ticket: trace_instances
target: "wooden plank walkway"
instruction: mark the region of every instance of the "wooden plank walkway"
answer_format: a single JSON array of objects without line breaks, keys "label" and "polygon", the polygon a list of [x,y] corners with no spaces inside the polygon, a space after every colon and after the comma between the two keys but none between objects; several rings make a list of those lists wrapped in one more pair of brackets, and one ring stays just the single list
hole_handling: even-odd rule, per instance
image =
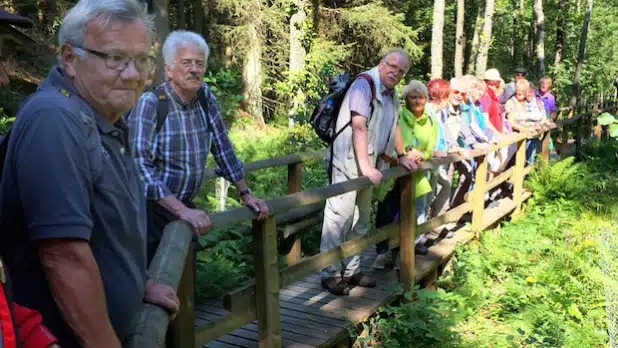
[{"label": "wooden plank walkway", "polygon": [[[392,303],[398,298],[397,291],[401,287],[396,270],[388,269],[375,271],[371,266],[376,256],[374,247],[365,250],[361,255],[361,268],[378,281],[377,287],[372,289],[357,287],[352,289],[349,296],[335,296],[321,288],[319,273],[315,273],[285,288],[280,291],[281,321],[281,330],[283,346],[293,348],[316,347],[329,347],[348,336],[348,329],[366,320],[376,312],[379,307]],[[438,239],[436,244],[429,248],[429,254],[422,256],[416,256],[415,270],[416,280],[422,279],[451,256],[457,245],[469,242],[475,236],[461,224],[456,227],[455,237],[448,239]],[[258,323],[254,321],[201,347],[258,347]],[[229,313],[223,307],[221,299],[213,299],[195,308],[196,326],[211,322]],[[483,224],[489,226],[496,222],[495,216],[514,209],[515,205],[512,199],[501,199],[497,207],[485,209]],[[428,234],[430,239],[438,238],[434,232]],[[526,198],[531,195],[527,191]]]}]

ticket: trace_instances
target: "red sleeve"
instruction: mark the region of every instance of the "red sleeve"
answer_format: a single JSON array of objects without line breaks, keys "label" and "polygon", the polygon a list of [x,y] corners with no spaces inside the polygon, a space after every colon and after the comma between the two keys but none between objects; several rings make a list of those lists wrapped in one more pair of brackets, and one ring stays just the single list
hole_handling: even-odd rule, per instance
[{"label": "red sleeve", "polygon": [[58,341],[45,326],[42,325],[42,317],[40,313],[17,304],[13,302],[13,312],[15,321],[18,328],[20,339],[24,348],[45,348],[54,343],[57,343]]}]

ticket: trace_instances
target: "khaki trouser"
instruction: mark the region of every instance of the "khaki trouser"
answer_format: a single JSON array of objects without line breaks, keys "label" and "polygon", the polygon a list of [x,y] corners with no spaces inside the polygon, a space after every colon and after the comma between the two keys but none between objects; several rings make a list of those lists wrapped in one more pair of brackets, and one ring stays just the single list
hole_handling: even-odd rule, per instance
[{"label": "khaki trouser", "polygon": [[[341,195],[329,198],[326,203],[324,214],[323,226],[321,238],[320,251],[324,252],[339,246],[341,243],[355,239],[368,233],[371,214],[372,186],[356,191],[348,192]],[[322,278],[345,276],[350,277],[360,272],[360,254],[347,258],[322,270]],[[332,169],[332,184],[349,180],[344,173],[334,166]]]}]

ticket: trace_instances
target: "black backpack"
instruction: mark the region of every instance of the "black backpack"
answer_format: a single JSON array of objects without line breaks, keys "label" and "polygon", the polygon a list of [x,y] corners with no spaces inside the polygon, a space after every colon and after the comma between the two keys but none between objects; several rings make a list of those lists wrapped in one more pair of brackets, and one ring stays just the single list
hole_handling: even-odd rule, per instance
[{"label": "black backpack", "polygon": [[[165,123],[167,116],[169,112],[169,100],[164,90],[159,88],[155,88],[153,89],[147,89],[143,92],[147,92],[149,91],[155,94],[156,98],[157,98],[156,119],[155,133],[159,133]],[[207,113],[208,109],[207,99],[206,92],[205,88],[200,88],[197,92],[197,96],[200,104],[204,112]],[[125,114],[126,119],[128,122],[129,116],[133,110],[131,110]]]},{"label": "black backpack", "polygon": [[370,75],[362,73],[356,76],[352,79],[349,78],[349,74],[344,72],[337,75],[331,80],[330,93],[322,97],[314,110],[310,119],[310,123],[320,138],[329,145],[351,124],[351,120],[338,131],[336,129],[337,118],[343,101],[346,94],[353,82],[359,78],[363,78],[369,83],[372,93],[371,104],[375,99],[375,86],[373,80]]}]

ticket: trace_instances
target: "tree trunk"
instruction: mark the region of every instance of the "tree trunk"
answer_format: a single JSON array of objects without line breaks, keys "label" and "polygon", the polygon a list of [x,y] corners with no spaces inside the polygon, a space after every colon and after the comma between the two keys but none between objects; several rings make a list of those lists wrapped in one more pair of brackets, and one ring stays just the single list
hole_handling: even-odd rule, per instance
[{"label": "tree trunk", "polygon": [[492,38],[492,33],[493,17],[495,5],[495,0],[487,0],[485,7],[485,12],[483,28],[482,34],[479,41],[479,50],[476,62],[476,70],[475,72],[477,77],[482,78],[484,74],[487,67],[488,53],[491,44]]},{"label": "tree trunk", "polygon": [[470,50],[470,57],[468,61],[467,74],[473,74],[477,59],[481,33],[483,26],[484,21],[483,14],[484,7],[480,4],[479,4],[476,17],[473,37]]},{"label": "tree trunk", "polygon": [[431,52],[431,78],[441,78],[443,70],[443,38],[444,20],[445,0],[434,0],[433,18]]},{"label": "tree trunk", "polygon": [[544,21],[543,0],[535,0],[535,4],[534,9],[535,13],[537,37],[536,49],[537,63],[537,77],[542,78],[545,74],[545,61],[544,38]]},{"label": "tree trunk", "polygon": [[464,32],[465,5],[465,0],[457,0],[457,8],[456,31],[455,53],[454,64],[455,77],[463,76],[464,54],[465,39]]},{"label": "tree trunk", "polygon": [[216,211],[224,211],[225,209],[229,186],[230,188],[230,183],[222,177],[218,177],[215,181],[215,185],[216,207]]},{"label": "tree trunk", "polygon": [[155,84],[157,85],[163,82],[165,79],[164,62],[161,50],[163,44],[169,32],[168,7],[168,0],[153,0],[153,6],[155,14],[155,25],[157,33],[157,41],[155,44],[155,48],[158,54],[156,56],[156,63]]},{"label": "tree trunk", "polygon": [[319,34],[319,27],[320,17],[319,12],[320,4],[320,0],[311,0],[312,2],[312,6],[313,28],[315,35]]},{"label": "tree trunk", "polygon": [[[297,11],[290,17],[290,50],[289,71],[291,76],[294,77],[301,73],[305,70],[305,61],[307,53],[303,45],[302,40],[303,33],[301,29],[307,18],[306,11],[306,0],[293,0]],[[293,128],[297,111],[300,106],[304,104],[305,100],[305,95],[302,89],[299,89],[293,98],[289,113],[289,128]]]},{"label": "tree trunk", "polygon": [[583,26],[582,30],[578,55],[578,60],[572,87],[572,93],[569,105],[571,106],[575,106],[577,102],[579,96],[581,73],[582,67],[585,54],[587,37],[590,18],[591,13],[593,5],[593,0],[587,0],[587,8],[585,14]]},{"label": "tree trunk", "polygon": [[193,30],[197,33],[201,35],[205,38],[207,37],[207,33],[206,33],[204,25],[205,21],[205,9],[203,5],[201,0],[195,0],[193,5],[194,11],[193,15],[194,17],[193,26]]},{"label": "tree trunk", "polygon": [[511,47],[512,67],[514,71],[517,67],[518,49],[518,41],[517,12],[516,10],[517,4],[516,0],[512,0],[513,10],[512,18],[513,24],[512,28]]},{"label": "tree trunk", "polygon": [[247,42],[251,43],[247,49],[243,65],[242,79],[243,101],[243,106],[246,112],[252,115],[259,124],[264,124],[261,87],[261,60],[262,42],[257,30],[256,23],[254,22],[247,25]]},{"label": "tree trunk", "polygon": [[[561,62],[564,54],[565,38],[564,26],[558,25],[556,31],[556,45],[554,61],[554,67],[558,66]],[[559,0],[558,7],[558,13],[563,14],[565,9],[565,4],[566,0]]]},{"label": "tree trunk", "polygon": [[525,66],[528,65],[531,59],[530,56],[530,49],[529,51],[530,43],[530,34],[526,24],[528,23],[526,20],[526,12],[525,10],[526,0],[520,0],[519,7],[520,24],[519,25],[518,31],[521,32],[522,36],[521,56],[523,64],[521,65]]},{"label": "tree trunk", "polygon": [[185,5],[184,0],[178,0],[178,29],[185,29]]}]

